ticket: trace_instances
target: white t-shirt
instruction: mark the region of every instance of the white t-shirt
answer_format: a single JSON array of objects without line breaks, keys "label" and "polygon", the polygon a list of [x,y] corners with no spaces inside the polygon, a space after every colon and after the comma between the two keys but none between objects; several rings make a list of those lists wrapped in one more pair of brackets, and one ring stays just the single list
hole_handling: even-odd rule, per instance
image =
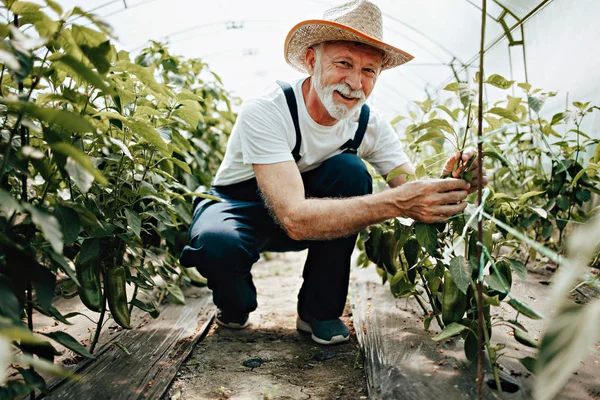
[{"label": "white t-shirt", "polygon": [[[228,143],[224,159],[213,181],[213,185],[228,185],[254,178],[253,164],[269,164],[294,160],[291,153],[296,143],[296,135],[292,118],[283,92],[278,85],[259,98],[244,101]],[[315,122],[308,113],[302,91],[302,84],[306,77],[292,83],[297,102],[299,123],[302,138],[300,152],[301,158],[297,163],[300,172],[306,172],[316,168],[329,158],[341,153],[340,147],[355,135],[358,125],[360,109],[356,111],[354,115],[331,126],[323,126]],[[409,161],[403,150],[397,134],[388,121],[384,120],[381,114],[371,109],[369,121],[363,140],[357,151],[358,156],[371,163],[379,174],[384,175],[396,167]]]}]

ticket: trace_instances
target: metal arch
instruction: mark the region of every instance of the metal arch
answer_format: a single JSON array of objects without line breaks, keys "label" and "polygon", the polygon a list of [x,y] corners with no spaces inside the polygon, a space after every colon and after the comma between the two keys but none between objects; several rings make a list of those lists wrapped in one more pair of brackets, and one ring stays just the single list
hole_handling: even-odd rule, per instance
[{"label": "metal arch", "polygon": [[[511,32],[518,28],[523,26],[525,22],[535,15],[538,12],[554,0],[543,0],[537,6],[521,19],[517,19],[516,23],[508,29],[510,33]],[[484,52],[487,52],[492,49],[502,41],[506,36],[506,32],[504,32],[485,47]],[[463,71],[477,60],[479,56],[478,53],[469,60],[467,64],[464,64],[458,72],[462,72]],[[446,78],[438,88],[438,91],[449,82],[451,78]]]}]

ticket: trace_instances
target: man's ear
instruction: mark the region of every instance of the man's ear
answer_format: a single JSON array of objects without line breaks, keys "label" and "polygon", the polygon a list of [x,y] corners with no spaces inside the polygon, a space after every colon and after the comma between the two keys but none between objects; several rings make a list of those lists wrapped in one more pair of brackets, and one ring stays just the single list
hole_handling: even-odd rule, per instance
[{"label": "man's ear", "polygon": [[305,63],[308,73],[312,76],[314,73],[314,68],[316,60],[316,54],[314,49],[312,48],[308,48],[305,57]]}]

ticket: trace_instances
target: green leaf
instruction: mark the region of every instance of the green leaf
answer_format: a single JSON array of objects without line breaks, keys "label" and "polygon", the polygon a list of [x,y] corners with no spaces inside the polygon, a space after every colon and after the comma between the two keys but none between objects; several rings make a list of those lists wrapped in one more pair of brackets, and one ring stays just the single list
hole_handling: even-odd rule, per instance
[{"label": "green leaf", "polygon": [[0,273],[0,297],[2,300],[0,303],[0,315],[8,317],[18,324],[21,321],[20,316],[21,308],[18,299],[12,289],[8,277]]},{"label": "green leaf", "polygon": [[78,263],[83,264],[91,260],[92,260],[100,254],[100,240],[95,238],[91,238],[83,241],[80,251],[78,255]]},{"label": "green leaf", "polygon": [[484,281],[493,289],[501,293],[507,293],[507,291],[497,275],[489,275],[485,277]]},{"label": "green leaf", "polygon": [[142,221],[140,216],[136,211],[129,209],[125,209],[125,212],[128,226],[134,233],[139,239],[140,237],[141,227]]},{"label": "green leaf", "polygon": [[56,332],[46,333],[42,333],[43,335],[52,339],[61,344],[67,348],[80,355],[86,358],[91,359],[96,359],[91,353],[89,353],[88,349],[81,345],[78,341],[68,334],[63,332],[58,331]]},{"label": "green leaf", "polygon": [[458,256],[453,258],[450,262],[449,266],[449,270],[456,285],[460,291],[466,294],[471,282],[471,270],[468,264],[465,260],[464,256]]},{"label": "green leaf", "polygon": [[12,361],[20,364],[29,365],[34,368],[38,371],[47,373],[62,377],[73,378],[78,377],[73,372],[58,365],[42,359],[22,354],[24,355],[20,355],[14,356]]},{"label": "green leaf", "polygon": [[133,157],[130,151],[126,145],[120,140],[116,138],[110,137],[109,136],[109,141],[119,147],[123,153],[126,157],[133,161]]},{"label": "green leaf", "polygon": [[532,85],[528,83],[524,82],[520,83],[518,83],[518,86],[528,92],[531,89]]},{"label": "green leaf", "polygon": [[392,126],[405,119],[407,117],[400,115],[390,121],[390,123]]},{"label": "green leaf", "polygon": [[504,90],[508,89],[513,85],[515,81],[513,80],[508,80],[500,75],[496,74],[493,74],[484,82],[487,83]]},{"label": "green leaf", "polygon": [[510,263],[511,267],[515,272],[520,279],[525,280],[526,280],[527,276],[527,270],[525,264],[518,260],[509,258],[508,260]]},{"label": "green leaf", "polygon": [[81,44],[80,48],[85,55],[91,62],[96,68],[100,74],[105,74],[110,70],[111,63],[108,57],[112,48],[110,42],[108,40],[96,46],[90,46],[85,44]]},{"label": "green leaf", "polygon": [[69,175],[74,181],[77,186],[84,194],[88,192],[92,185],[94,180],[94,176],[88,171],[80,167],[78,163],[73,160],[73,158],[69,157],[66,162],[64,166],[65,169]]},{"label": "green leaf", "polygon": [[173,284],[167,284],[167,289],[169,293],[177,304],[185,304],[185,298],[183,292],[182,292],[180,287]]},{"label": "green leaf", "polygon": [[535,374],[535,365],[537,362],[536,358],[530,357],[525,357],[520,359],[519,358],[519,362],[530,372]]},{"label": "green leaf", "polygon": [[18,200],[13,197],[10,193],[0,188],[0,212],[7,217],[11,217],[15,211],[20,211],[22,208]]},{"label": "green leaf", "polygon": [[523,205],[529,199],[533,197],[538,196],[541,194],[545,193],[545,191],[530,191],[519,196],[518,199],[520,204]]},{"label": "green leaf", "polygon": [[529,209],[533,211],[537,214],[544,219],[547,219],[547,211],[544,209],[540,207],[538,207],[528,206]]},{"label": "green leaf", "polygon": [[539,346],[539,356],[535,365],[536,377],[534,384],[534,398],[543,400],[555,398],[565,383],[580,366],[580,362],[585,359],[593,345],[600,339],[600,301],[597,300],[584,306],[570,305],[563,307],[555,316],[549,325],[548,329]]},{"label": "green leaf", "polygon": [[157,318],[160,314],[156,304],[153,304],[149,305],[143,302],[136,298],[135,298],[131,300],[130,304],[132,304],[136,307],[150,314],[152,318]]},{"label": "green leaf", "polygon": [[430,255],[436,257],[437,241],[437,231],[434,225],[418,222],[415,225],[416,239],[421,246],[425,248]]},{"label": "green leaf", "polygon": [[50,146],[53,152],[57,152],[63,155],[71,158],[87,171],[95,178],[97,182],[103,185],[108,185],[109,183],[107,179],[102,175],[100,171],[93,166],[92,162],[88,156],[82,151],[72,146],[67,143],[61,142],[63,143],[55,143]]},{"label": "green leaf", "polygon": [[514,113],[516,113],[520,104],[522,99],[518,97],[507,96],[508,99],[506,109]]},{"label": "green leaf", "polygon": [[178,159],[172,158],[168,159],[172,162],[185,172],[189,174],[192,174],[191,170],[188,164]]},{"label": "green leaf", "polygon": [[466,326],[455,322],[453,322],[447,326],[440,332],[432,338],[435,341],[442,341],[450,338],[455,336],[459,334],[467,328]]},{"label": "green leaf", "polygon": [[95,47],[100,45],[106,42],[107,38],[105,34],[96,30],[88,28],[84,26],[73,24],[71,27],[71,31],[73,39],[78,46],[85,45],[91,47]]},{"label": "green leaf", "polygon": [[55,12],[60,16],[63,14],[63,10],[62,8],[56,1],[52,0],[45,0],[46,4]]},{"label": "green leaf", "polygon": [[538,95],[534,95],[528,96],[528,103],[531,109],[537,113],[540,111],[548,97],[548,95],[546,94],[542,94]]},{"label": "green leaf", "polygon": [[561,112],[554,115],[552,118],[550,125],[554,125],[560,122],[565,118],[565,114]]},{"label": "green leaf", "polygon": [[171,155],[167,144],[163,139],[157,130],[151,126],[141,121],[129,119],[124,121],[127,126],[135,133],[139,135],[147,141],[154,146],[164,155],[168,157]]},{"label": "green leaf", "polygon": [[55,60],[55,62],[63,63],[69,67],[69,68],[83,79],[91,84],[98,89],[106,94],[111,95],[116,94],[116,90],[103,80],[102,77],[88,67],[82,62],[77,60],[72,56],[67,54]]},{"label": "green leaf", "polygon": [[68,245],[77,239],[79,232],[81,228],[79,216],[72,208],[63,206],[57,206],[54,213],[59,222],[63,232],[64,243]]},{"label": "green leaf", "polygon": [[509,119],[510,120],[514,122],[518,122],[520,119],[515,113],[508,110],[504,108],[496,107],[494,107],[487,112],[490,113],[501,116],[503,118]]},{"label": "green leaf", "polygon": [[184,106],[179,108],[174,111],[173,115],[181,119],[189,125],[192,130],[195,130],[201,117],[199,107]]},{"label": "green leaf", "polygon": [[199,197],[203,198],[208,199],[219,202],[223,201],[221,198],[211,195],[199,192],[188,192],[190,193],[185,193],[181,196],[188,197]]},{"label": "green leaf", "polygon": [[428,132],[418,138],[414,143],[416,144],[437,139],[445,139],[445,135],[442,133],[438,131],[428,131]]},{"label": "green leaf", "polygon": [[419,131],[425,129],[439,129],[455,135],[455,131],[451,124],[445,119],[433,119],[412,129],[411,132]]},{"label": "green leaf", "polygon": [[452,82],[444,87],[443,90],[447,91],[451,91],[456,92],[459,90],[459,83],[457,82]]},{"label": "green leaf", "polygon": [[544,317],[534,310],[527,304],[515,298],[511,298],[508,302],[515,310],[529,318],[534,319],[541,319]]},{"label": "green leaf", "polygon": [[41,6],[37,4],[31,2],[23,1],[15,1],[10,8],[11,11],[15,14],[21,15],[22,14],[37,12],[40,10]]},{"label": "green leaf", "polygon": [[140,65],[129,62],[123,61],[118,61],[115,66],[114,69],[115,72],[126,72],[131,73],[137,76],[139,80],[143,82],[146,85],[155,92],[164,95],[169,95],[170,92],[166,86],[161,85],[156,82],[153,71],[153,68],[149,67],[143,67]]},{"label": "green leaf", "polygon": [[62,255],[63,249],[63,234],[58,220],[52,215],[28,203],[24,203],[23,207],[28,211],[31,216],[32,221],[40,230],[55,252]]},{"label": "green leaf", "polygon": [[77,114],[57,109],[40,107],[30,102],[25,103],[20,101],[10,100],[6,98],[0,98],[0,103],[5,105],[16,111],[20,111],[30,118],[37,119],[50,125],[57,125],[67,131],[81,133],[94,132],[95,128],[91,123],[81,116]]}]

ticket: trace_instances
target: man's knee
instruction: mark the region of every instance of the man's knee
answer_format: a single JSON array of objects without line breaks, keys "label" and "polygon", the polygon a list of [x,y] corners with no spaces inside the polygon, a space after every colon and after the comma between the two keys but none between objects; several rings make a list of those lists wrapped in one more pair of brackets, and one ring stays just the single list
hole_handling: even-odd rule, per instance
[{"label": "man's knee", "polygon": [[236,273],[247,272],[253,263],[258,260],[258,254],[253,254],[252,250],[248,248],[246,242],[241,234],[235,230],[230,230],[220,227],[215,229],[204,229],[192,238],[191,237],[190,245],[185,247],[180,257],[181,264],[185,267],[196,267],[204,275],[208,278],[214,273]]},{"label": "man's knee", "polygon": [[323,172],[326,176],[325,178],[331,182],[334,193],[327,194],[329,196],[338,197],[347,197],[364,195],[372,193],[372,178],[365,163],[356,154],[346,153],[342,153],[327,160],[322,164]]}]

